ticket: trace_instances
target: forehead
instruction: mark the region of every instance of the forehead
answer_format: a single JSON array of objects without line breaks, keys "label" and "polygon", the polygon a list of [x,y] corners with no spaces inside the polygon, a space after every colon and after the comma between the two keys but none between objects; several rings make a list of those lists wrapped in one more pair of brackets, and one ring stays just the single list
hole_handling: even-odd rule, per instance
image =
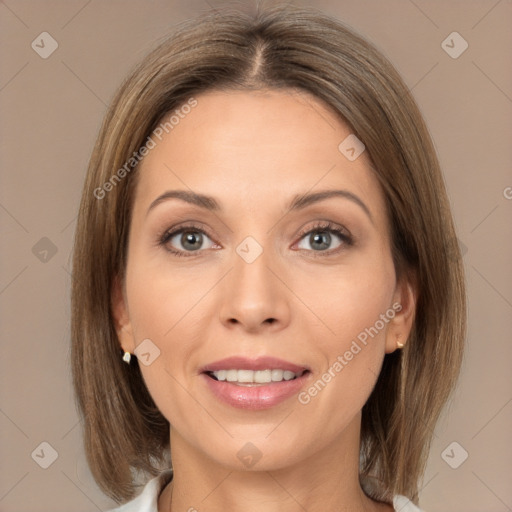
[{"label": "forehead", "polygon": [[140,174],[136,194],[136,204],[147,207],[155,197],[170,189],[188,190],[217,197],[221,203],[236,203],[247,209],[256,209],[260,206],[271,207],[274,202],[280,206],[293,195],[316,189],[342,187],[366,199],[377,210],[384,210],[383,198],[378,181],[371,168],[371,162],[366,152],[351,162],[340,148],[340,143],[354,136],[348,126],[324,102],[305,92],[287,89],[256,91],[212,91],[195,96],[196,106],[166,115],[163,122],[173,117],[166,130],[161,129],[158,136],[152,135],[155,145],[144,158],[139,169]]}]

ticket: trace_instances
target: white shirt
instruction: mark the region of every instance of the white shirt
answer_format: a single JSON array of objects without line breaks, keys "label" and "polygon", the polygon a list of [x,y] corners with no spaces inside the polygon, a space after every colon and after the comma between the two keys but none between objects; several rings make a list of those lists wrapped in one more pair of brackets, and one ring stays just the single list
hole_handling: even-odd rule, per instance
[{"label": "white shirt", "polygon": [[[145,486],[141,494],[132,500],[119,507],[112,509],[106,512],[158,512],[158,499],[160,494],[172,478],[172,470],[170,469],[163,472],[158,476],[150,480]],[[424,512],[402,495],[396,495],[393,499],[393,506],[396,512]]]}]

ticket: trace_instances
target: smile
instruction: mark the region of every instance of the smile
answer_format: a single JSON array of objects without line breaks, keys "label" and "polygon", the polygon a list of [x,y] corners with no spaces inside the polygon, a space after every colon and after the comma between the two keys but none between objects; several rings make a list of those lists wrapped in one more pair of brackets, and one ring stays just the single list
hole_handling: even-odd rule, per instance
[{"label": "smile", "polygon": [[200,376],[204,381],[208,390],[213,397],[223,403],[236,408],[251,410],[261,410],[273,407],[296,395],[306,384],[311,374],[309,368],[272,357],[263,357],[252,359],[235,356],[207,365],[201,369]]},{"label": "smile", "polygon": [[257,385],[275,382],[289,381],[301,376],[306,370],[296,373],[288,370],[278,369],[252,370],[238,369],[232,369],[228,370],[222,370],[209,372],[209,375],[219,381],[224,381],[236,383],[240,385]]}]

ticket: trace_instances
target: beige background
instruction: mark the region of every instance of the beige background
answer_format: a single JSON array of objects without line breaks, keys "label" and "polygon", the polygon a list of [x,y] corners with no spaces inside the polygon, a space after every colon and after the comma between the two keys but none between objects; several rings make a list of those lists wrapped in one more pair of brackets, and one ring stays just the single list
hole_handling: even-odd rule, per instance
[{"label": "beige background", "polygon": [[[76,215],[86,165],[106,106],[124,75],[176,22],[222,4],[213,0],[169,1],[34,1],[8,0],[0,3],[1,186],[0,191],[1,260],[0,287],[1,328],[0,421],[0,512],[72,512],[104,510],[114,505],[97,490],[84,463],[80,431],[69,379],[69,262]],[[420,503],[427,512],[503,512],[512,510],[512,447],[510,441],[512,421],[512,266],[512,164],[512,68],[510,64],[512,5],[510,0],[449,1],[391,0],[295,2],[315,6],[345,21],[372,41],[391,59],[413,91],[433,135],[449,189],[467,272],[470,317],[468,345],[460,386],[436,431]],[[470,46],[457,60],[449,56],[440,45],[451,32],[458,31]],[[40,57],[30,45],[45,30],[58,42],[58,48],[47,60]],[[442,453],[454,441],[460,444],[449,448],[450,461],[460,462],[464,449],[469,457],[455,470],[443,460]],[[38,464],[51,462],[51,449],[41,443],[48,442],[58,455],[46,470]]]}]

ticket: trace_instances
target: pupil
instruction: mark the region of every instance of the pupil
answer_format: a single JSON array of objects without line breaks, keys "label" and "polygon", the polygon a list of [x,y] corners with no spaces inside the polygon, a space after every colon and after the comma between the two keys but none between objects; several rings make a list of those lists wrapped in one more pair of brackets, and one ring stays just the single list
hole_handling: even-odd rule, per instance
[{"label": "pupil", "polygon": [[320,243],[322,246],[322,239],[323,239],[327,240],[323,243],[323,249],[328,248],[330,244],[330,234],[327,232],[317,232],[317,234],[311,235],[314,241],[315,242],[311,243],[311,244],[313,248],[314,243]]},{"label": "pupil", "polygon": [[202,240],[201,241],[201,236],[199,233],[191,232],[184,232],[182,238],[182,243],[183,247],[193,250],[200,248]]}]

